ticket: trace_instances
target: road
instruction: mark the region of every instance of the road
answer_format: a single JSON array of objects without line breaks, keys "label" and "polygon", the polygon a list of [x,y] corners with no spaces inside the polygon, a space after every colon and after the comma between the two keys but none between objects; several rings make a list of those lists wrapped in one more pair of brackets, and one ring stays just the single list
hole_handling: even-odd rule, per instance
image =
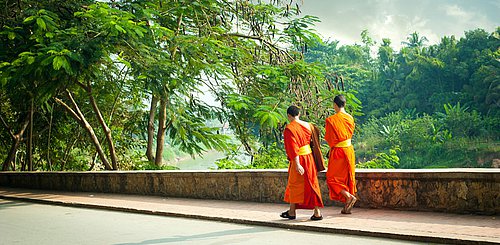
[{"label": "road", "polygon": [[148,244],[288,244],[395,244],[424,244],[397,240],[315,232],[306,232],[267,227],[243,225],[229,223],[141,214],[48,205],[6,200],[0,199],[0,244],[34,244],[38,245],[51,244],[113,244],[117,245]]}]

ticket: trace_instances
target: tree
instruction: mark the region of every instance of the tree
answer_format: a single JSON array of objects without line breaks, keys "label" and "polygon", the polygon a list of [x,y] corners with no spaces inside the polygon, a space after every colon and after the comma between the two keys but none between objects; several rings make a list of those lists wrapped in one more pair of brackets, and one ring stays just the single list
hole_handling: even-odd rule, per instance
[{"label": "tree", "polygon": [[413,32],[407,37],[407,41],[402,42],[402,44],[403,44],[410,48],[415,48],[420,49],[423,47],[424,47],[425,42],[428,42],[428,39],[424,36],[420,36],[417,32]]},{"label": "tree", "polygon": [[[284,121],[282,113],[276,111],[285,101],[273,101],[271,96],[264,98],[244,87],[257,87],[271,77],[262,79],[259,73],[271,69],[276,65],[282,65],[274,74],[281,77],[279,86],[282,92],[288,92],[286,84],[290,81],[294,83],[297,96],[307,90],[304,79],[309,76],[296,73],[301,70],[319,74],[302,63],[293,63],[301,58],[311,40],[319,40],[312,30],[307,29],[316,19],[310,16],[297,19],[290,18],[300,10],[282,2],[270,4],[254,4],[247,1],[234,1],[207,0],[202,2],[180,1],[121,1],[106,3],[89,1],[70,4],[31,4],[22,19],[13,19],[10,26],[4,26],[1,31],[6,45],[10,45],[9,53],[2,56],[2,85],[6,95],[20,96],[23,90],[34,103],[30,108],[14,108],[11,115],[21,111],[26,115],[32,115],[36,107],[46,120],[39,125],[53,131],[53,127],[64,127],[53,122],[54,109],[63,108],[67,113],[88,135],[102,164],[105,169],[118,169],[118,158],[114,143],[117,127],[113,128],[112,115],[125,106],[141,109],[140,103],[145,98],[151,98],[149,117],[147,155],[149,160],[155,160],[156,165],[161,165],[163,147],[166,135],[185,152],[196,154],[211,148],[222,149],[226,148],[226,137],[216,133],[216,128],[206,127],[204,121],[212,119],[229,120],[234,127],[241,129],[238,134],[242,139],[253,137],[247,134],[250,125],[239,126],[237,121],[250,119],[262,128],[264,133],[273,131],[275,136]],[[251,114],[237,116],[227,102],[231,95],[245,95],[248,90],[253,101],[265,101],[263,105]],[[208,85],[223,104],[221,108],[208,106],[196,98],[195,94],[202,83]],[[122,105],[121,89],[133,91],[137,94],[130,105]],[[153,158],[152,121],[157,117],[156,154]],[[290,19],[281,30],[275,26],[276,18]],[[72,146],[88,147],[74,140],[66,152],[71,152]],[[291,43],[292,51],[280,47],[281,43]],[[63,115],[56,113],[57,120],[66,120]],[[50,156],[49,145],[46,150],[48,163]],[[33,124],[32,116],[23,116],[29,121]],[[29,78],[33,78],[35,86],[30,86]],[[33,147],[29,139],[28,152]],[[100,132],[92,125],[100,125]],[[112,96],[105,91],[116,91]],[[4,125],[14,121],[8,118]],[[13,145],[17,148],[19,141],[14,141]],[[246,146],[251,146],[247,140],[243,140]],[[231,23],[236,18],[236,27]],[[95,166],[92,159],[91,169]]]},{"label": "tree", "polygon": [[[80,6],[76,5],[72,9],[62,8],[66,6],[51,6],[61,13],[60,15],[36,5],[31,8],[26,12],[35,14],[27,17],[23,22],[27,31],[22,28],[11,28],[7,26],[3,32],[11,40],[9,44],[15,43],[17,39],[30,41],[24,45],[19,45],[9,57],[14,57],[13,61],[3,63],[3,77],[6,84],[14,84],[17,88],[16,81],[24,82],[34,78],[34,86],[29,86],[37,96],[32,99],[42,104],[52,98],[65,109],[82,127],[86,129],[96,148],[99,156],[106,169],[117,169],[117,159],[110,130],[105,121],[94,96],[92,86],[97,83],[90,81],[100,72],[104,71],[103,66],[113,64],[111,56],[118,52],[118,48],[139,39],[144,30],[141,25],[131,20],[132,14],[110,8],[107,4],[99,3],[83,7],[83,11],[76,11]],[[95,132],[73,97],[78,86],[87,94],[89,102],[105,135],[113,165],[109,164]],[[67,104],[57,95],[64,91],[71,104]],[[18,31],[26,36],[16,35]],[[69,19],[63,19],[59,17],[66,17]]]},{"label": "tree", "polygon": [[[56,83],[51,77],[54,73],[52,69],[43,70],[51,62],[44,59],[55,54],[50,52],[46,40],[51,39],[57,27],[58,18],[50,11],[36,9],[44,7],[57,9],[72,10],[78,3],[71,4],[63,3],[34,3],[30,5],[27,1],[9,1],[5,3],[13,8],[5,11],[2,20],[2,28],[0,32],[2,41],[0,55],[1,64],[0,69],[0,85],[5,96],[10,112],[6,111],[0,112],[6,114],[3,124],[11,136],[13,142],[2,168],[6,170],[11,163],[15,169],[14,159],[20,142],[27,127],[29,126],[29,130],[27,150],[28,170],[33,170],[33,154],[34,122],[34,114],[46,103],[53,88]],[[8,122],[18,122],[23,119],[22,128],[15,134],[13,128],[8,126]],[[56,62],[54,66],[61,68],[60,64]],[[43,66],[39,65],[43,61],[45,62]],[[23,9],[27,6],[31,8]]]}]

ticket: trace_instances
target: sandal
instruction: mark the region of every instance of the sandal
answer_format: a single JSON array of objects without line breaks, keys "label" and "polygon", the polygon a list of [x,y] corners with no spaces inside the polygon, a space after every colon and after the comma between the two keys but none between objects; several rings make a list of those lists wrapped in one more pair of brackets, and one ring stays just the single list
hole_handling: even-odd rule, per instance
[{"label": "sandal", "polygon": [[353,196],[351,199],[351,201],[347,203],[346,204],[342,210],[341,209],[341,214],[351,214],[351,211],[354,205],[357,200],[357,198]]},{"label": "sandal", "polygon": [[292,220],[297,218],[295,217],[297,216],[292,216],[289,214],[289,210],[286,211],[280,214],[280,217]]},{"label": "sandal", "polygon": [[324,219],[323,218],[323,217],[321,214],[319,217],[314,215],[315,214],[313,214],[310,219],[310,220],[317,221]]}]

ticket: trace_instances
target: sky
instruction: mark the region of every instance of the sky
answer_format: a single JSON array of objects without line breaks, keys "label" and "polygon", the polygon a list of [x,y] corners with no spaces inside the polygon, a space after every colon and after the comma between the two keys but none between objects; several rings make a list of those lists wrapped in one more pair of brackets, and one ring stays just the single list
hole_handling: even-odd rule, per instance
[{"label": "sky", "polygon": [[382,38],[390,38],[393,48],[399,49],[408,36],[415,31],[429,39],[428,45],[437,44],[443,36],[463,37],[465,31],[481,28],[491,33],[500,25],[500,0],[366,0],[298,0],[299,4],[303,1],[301,7],[302,15],[313,15],[319,17],[321,22],[316,24],[316,29],[324,40],[339,40],[341,45],[348,44],[361,43],[360,33],[367,28],[371,38],[379,44],[382,42]]}]

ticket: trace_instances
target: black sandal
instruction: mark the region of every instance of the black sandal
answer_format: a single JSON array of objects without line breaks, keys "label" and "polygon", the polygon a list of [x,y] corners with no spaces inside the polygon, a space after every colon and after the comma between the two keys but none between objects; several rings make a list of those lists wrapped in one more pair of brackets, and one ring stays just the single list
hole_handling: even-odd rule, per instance
[{"label": "black sandal", "polygon": [[313,214],[310,219],[314,221],[318,221],[323,219],[323,217],[321,214],[319,217],[314,215],[315,214]]},{"label": "black sandal", "polygon": [[295,217],[297,216],[292,216],[289,214],[289,210],[286,211],[282,213],[281,213],[280,217],[292,220],[297,218]]}]

